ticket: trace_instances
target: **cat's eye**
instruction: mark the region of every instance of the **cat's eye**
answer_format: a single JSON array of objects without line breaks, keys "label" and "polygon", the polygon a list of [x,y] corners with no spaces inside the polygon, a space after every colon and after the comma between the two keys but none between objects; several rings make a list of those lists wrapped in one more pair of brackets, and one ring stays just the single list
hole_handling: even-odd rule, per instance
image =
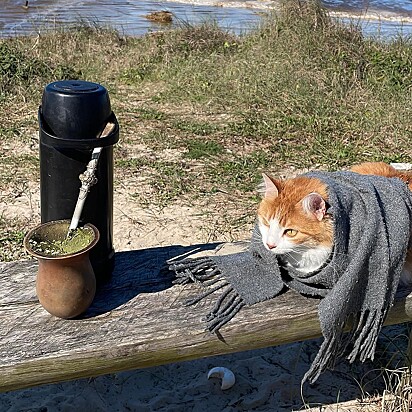
[{"label": "cat's eye", "polygon": [[284,235],[286,235],[288,237],[295,237],[297,235],[298,231],[294,229],[287,229],[284,231]]}]

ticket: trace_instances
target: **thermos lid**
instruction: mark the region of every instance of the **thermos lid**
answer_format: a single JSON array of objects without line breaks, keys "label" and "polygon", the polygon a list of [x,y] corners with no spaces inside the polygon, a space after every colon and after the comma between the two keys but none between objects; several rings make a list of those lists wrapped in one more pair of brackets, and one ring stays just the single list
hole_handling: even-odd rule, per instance
[{"label": "thermos lid", "polygon": [[74,81],[66,80],[64,81],[58,81],[50,84],[45,87],[56,91],[60,93],[72,94],[83,93],[90,93],[94,92],[98,90],[105,92],[104,87],[98,84],[90,82],[84,81]]},{"label": "thermos lid", "polygon": [[53,135],[59,138],[68,139],[88,139],[97,138],[103,130],[112,112],[108,92],[102,85],[96,83],[79,80],[65,80],[53,82],[47,85],[44,90],[42,99],[41,114],[45,123],[46,123]]}]

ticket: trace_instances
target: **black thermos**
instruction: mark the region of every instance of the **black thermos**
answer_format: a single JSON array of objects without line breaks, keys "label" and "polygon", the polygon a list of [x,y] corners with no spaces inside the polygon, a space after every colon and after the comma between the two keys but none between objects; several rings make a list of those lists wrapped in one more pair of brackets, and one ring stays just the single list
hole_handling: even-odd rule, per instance
[{"label": "black thermos", "polygon": [[[97,183],[90,188],[79,223],[93,223],[100,231],[100,241],[91,251],[90,258],[98,284],[107,281],[110,277],[114,267],[114,250],[112,241],[113,231],[113,145],[119,140],[119,126],[111,107],[107,90],[99,84],[90,82],[74,80],[52,82],[45,87],[38,116],[40,129],[40,182],[41,204],[41,222],[72,218],[81,185],[79,175],[85,172],[94,147],[103,147],[96,171]],[[115,127],[107,137],[98,138],[108,122],[114,123]]]}]

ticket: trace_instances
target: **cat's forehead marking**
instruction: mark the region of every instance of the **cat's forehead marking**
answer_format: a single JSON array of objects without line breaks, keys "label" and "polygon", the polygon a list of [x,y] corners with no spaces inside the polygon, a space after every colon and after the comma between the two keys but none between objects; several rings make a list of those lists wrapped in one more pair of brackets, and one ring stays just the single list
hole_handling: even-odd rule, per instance
[{"label": "cat's forehead marking", "polygon": [[268,222],[272,227],[271,221],[276,222],[276,225],[281,225],[279,226],[285,227],[289,219],[290,212],[287,204],[280,203],[275,201],[274,203],[265,202],[261,208],[259,212]]},{"label": "cat's forehead marking", "polygon": [[271,244],[275,245],[279,245],[281,242],[284,229],[276,218],[272,218],[269,222],[269,227],[267,233],[266,241]]},{"label": "cat's forehead marking", "polygon": [[282,229],[282,226],[279,219],[276,217],[271,217],[273,218],[269,219],[270,230],[273,231],[278,231]]},{"label": "cat's forehead marking", "polygon": [[285,226],[287,222],[289,219],[289,212],[285,206],[286,205],[279,205],[279,207],[272,211],[272,216],[270,220],[272,220],[276,221],[278,225],[283,226]]}]

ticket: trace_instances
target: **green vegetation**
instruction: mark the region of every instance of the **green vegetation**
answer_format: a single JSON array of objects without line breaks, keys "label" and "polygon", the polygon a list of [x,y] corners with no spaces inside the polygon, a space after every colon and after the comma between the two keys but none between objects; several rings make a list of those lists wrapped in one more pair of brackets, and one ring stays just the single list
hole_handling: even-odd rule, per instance
[{"label": "green vegetation", "polygon": [[133,200],[144,206],[149,201],[161,207],[178,199],[183,202],[204,199],[211,208],[224,204],[229,214],[236,210],[233,220],[253,221],[253,208],[256,202],[255,188],[263,171],[279,173],[316,167],[334,169],[347,167],[356,162],[377,160],[407,162],[411,160],[412,127],[410,120],[412,76],[412,39],[400,37],[389,42],[365,38],[357,27],[336,22],[315,2],[287,1],[280,12],[263,17],[259,27],[247,34],[236,36],[212,23],[206,23],[195,26],[186,23],[177,29],[148,34],[138,38],[124,37],[115,31],[84,25],[33,38],[0,39],[0,138],[7,144],[2,147],[1,188],[8,196],[26,180],[38,181],[37,148],[37,110],[45,84],[61,78],[80,78],[104,84],[109,89],[112,105],[121,125],[121,141],[115,148],[115,173],[119,182],[138,175],[146,192],[133,186]]},{"label": "green vegetation", "polygon": [[[409,161],[411,154],[410,108],[412,77],[412,48],[410,39],[399,38],[390,42],[380,42],[364,38],[357,28],[336,23],[316,4],[303,5],[292,1],[280,13],[267,15],[255,30],[243,36],[235,36],[209,22],[195,27],[185,23],[180,29],[151,34],[138,38],[124,38],[114,31],[82,26],[35,38],[8,39],[0,41],[0,94],[2,105],[2,136],[6,139],[20,139],[15,133],[22,121],[17,105],[23,104],[31,116],[29,128],[34,131],[37,127],[34,108],[38,105],[43,85],[57,79],[79,77],[105,84],[111,93],[113,107],[121,122],[123,136],[127,144],[144,143],[152,152],[172,148],[183,152],[174,168],[153,167],[151,172],[161,181],[163,171],[175,170],[178,178],[183,169],[187,181],[204,177],[203,188],[219,185],[226,191],[240,191],[247,196],[264,168],[275,172],[293,166],[299,169],[317,167],[336,169],[364,160]],[[203,162],[203,170],[192,173],[194,161]],[[9,179],[10,168],[1,172]],[[186,190],[182,188],[174,192],[180,195]]]},{"label": "green vegetation", "polygon": [[20,88],[27,89],[31,87],[36,83],[43,82],[50,78],[60,78],[65,79],[72,78],[77,79],[81,73],[76,71],[70,67],[63,64],[59,64],[55,66],[51,66],[45,61],[29,55],[20,49],[12,42],[2,42],[0,45],[0,96],[4,97],[4,95],[8,93],[12,95]]},{"label": "green vegetation", "polygon": [[19,219],[15,218],[11,219],[7,219],[0,215],[0,246],[0,261],[8,261],[17,260],[22,254],[22,249],[23,241],[25,234],[24,229],[27,223]]},{"label": "green vegetation", "polygon": [[[163,120],[162,105],[197,105],[197,110],[213,114],[226,113],[229,120],[223,126],[169,115],[170,124],[175,130],[199,135],[224,134],[230,140],[249,138],[268,147],[276,155],[278,163],[296,160],[295,142],[307,147],[305,158],[299,155],[299,161],[304,167],[316,164],[329,165],[330,155],[337,153],[335,167],[345,166],[355,161],[380,157],[393,151],[393,146],[382,147],[382,141],[408,141],[411,132],[406,121],[412,78],[412,51],[409,40],[400,38],[388,43],[366,40],[356,27],[343,26],[331,20],[323,10],[315,5],[302,5],[292,0],[279,16],[269,15],[255,31],[245,36],[235,36],[210,23],[192,27],[188,24],[174,31],[151,34],[141,38],[122,38],[116,33],[93,27],[82,27],[34,39],[13,39],[0,45],[0,78],[4,87],[13,92],[17,83],[27,89],[22,91],[28,98],[37,79],[37,85],[63,77],[80,77],[101,82],[112,87],[112,93],[126,95],[124,90],[130,87],[138,94],[140,89],[151,90],[144,105],[135,109],[143,120]],[[289,146],[288,150],[279,150],[279,146]],[[341,143],[349,148],[341,151]],[[42,91],[39,86],[35,98]]]},{"label": "green vegetation", "polygon": [[[404,38],[382,41],[365,38],[357,27],[338,23],[332,19],[314,2],[291,0],[276,14],[268,14],[256,29],[242,36],[236,36],[212,23],[196,25],[184,24],[178,29],[149,34],[138,38],[124,37],[113,31],[85,25],[37,37],[0,39],[0,190],[0,204],[12,206],[18,197],[30,196],[30,185],[39,185],[37,112],[44,86],[53,81],[68,78],[78,78],[101,83],[109,90],[112,106],[121,126],[121,140],[115,147],[115,185],[127,187],[131,202],[161,208],[175,201],[190,205],[196,202],[201,215],[217,234],[207,234],[207,240],[215,240],[222,233],[236,233],[236,228],[252,224],[255,214],[256,190],[262,170],[282,175],[311,168],[340,169],[362,161],[410,162],[412,153],[412,39]],[[15,260],[24,255],[22,241],[26,229],[34,224],[28,217],[11,218],[6,206],[0,213],[0,261]],[[410,383],[410,369],[397,379]]]}]

